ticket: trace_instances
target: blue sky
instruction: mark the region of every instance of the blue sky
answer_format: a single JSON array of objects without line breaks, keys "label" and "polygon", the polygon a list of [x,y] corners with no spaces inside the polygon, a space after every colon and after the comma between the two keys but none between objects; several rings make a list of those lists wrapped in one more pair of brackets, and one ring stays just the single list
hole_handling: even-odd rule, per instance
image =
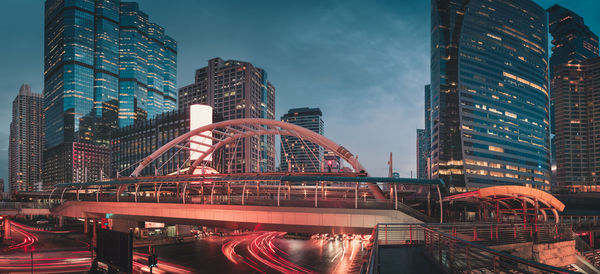
[{"label": "blue sky", "polygon": [[[280,116],[291,108],[308,106],[321,108],[324,116],[326,136],[357,154],[369,172],[374,175],[386,175],[389,151],[394,153],[394,169],[407,178],[415,168],[415,128],[423,128],[423,86],[429,82],[429,43],[430,13],[428,0],[392,1],[317,0],[303,1],[232,1],[140,0],[140,8],[150,16],[150,20],[164,26],[167,33],[178,41],[178,87],[192,83],[195,69],[205,66],[208,59],[215,57],[248,61],[267,70],[269,79],[276,86],[276,117]],[[3,0],[0,12],[0,35],[3,41],[0,53],[0,93],[4,100],[0,101],[0,153],[0,178],[7,180],[8,155],[7,151],[12,102],[23,82],[29,83],[35,93],[43,89],[43,0]],[[600,0],[537,0],[545,8],[558,3],[582,15],[593,31],[600,34]]]}]

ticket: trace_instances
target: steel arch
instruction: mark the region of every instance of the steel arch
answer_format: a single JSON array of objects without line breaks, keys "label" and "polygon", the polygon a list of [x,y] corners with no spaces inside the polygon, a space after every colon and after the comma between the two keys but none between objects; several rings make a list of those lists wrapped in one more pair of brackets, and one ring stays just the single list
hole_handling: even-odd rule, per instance
[{"label": "steel arch", "polygon": [[[351,165],[356,172],[367,173],[364,167],[352,153],[342,146],[319,134],[303,127],[280,121],[268,119],[250,118],[222,121],[198,128],[179,136],[161,147],[141,161],[130,176],[135,177],[139,176],[143,169],[169,150],[173,148],[186,149],[199,154],[199,157],[191,164],[190,171],[192,171],[206,159],[211,153],[225,145],[242,138],[255,136],[268,135],[279,135],[296,137],[316,144],[332,152],[343,159]],[[206,145],[207,149],[202,151],[189,148],[187,145],[181,146],[182,143],[188,144],[196,142],[191,138],[197,136],[213,140],[213,145]],[[374,196],[378,199],[385,199],[381,189],[375,184],[371,184],[370,188]],[[211,132],[212,135],[205,135],[204,132]],[[220,138],[215,136],[223,136]]]}]

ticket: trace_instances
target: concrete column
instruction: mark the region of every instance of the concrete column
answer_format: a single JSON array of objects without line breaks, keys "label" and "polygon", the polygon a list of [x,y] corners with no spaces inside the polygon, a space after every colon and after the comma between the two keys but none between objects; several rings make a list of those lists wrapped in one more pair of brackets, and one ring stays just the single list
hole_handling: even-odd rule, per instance
[{"label": "concrete column", "polygon": [[84,233],[87,235],[89,232],[89,218],[85,217],[87,218],[84,218]]},{"label": "concrete column", "polygon": [[97,224],[98,220],[94,218],[93,220],[92,218],[93,224],[92,226],[93,230],[92,242],[94,246],[93,246],[94,248],[97,241]]},{"label": "concrete column", "polygon": [[63,216],[59,216],[58,228],[59,226],[60,228],[64,227],[64,218]]}]

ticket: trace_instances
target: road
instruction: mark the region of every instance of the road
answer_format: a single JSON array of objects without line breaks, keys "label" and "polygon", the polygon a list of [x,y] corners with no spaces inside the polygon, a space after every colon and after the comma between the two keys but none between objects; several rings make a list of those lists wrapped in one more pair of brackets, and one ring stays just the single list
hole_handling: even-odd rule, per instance
[{"label": "road", "polygon": [[0,272],[23,273],[58,273],[79,272],[87,270],[90,268],[91,261],[89,249],[89,245],[84,241],[82,235],[72,234],[72,231],[42,231],[32,227],[15,222],[12,222],[11,231],[12,239],[11,244],[0,252]]},{"label": "road", "polygon": [[255,232],[236,236],[214,237],[198,240],[192,243],[162,246],[155,247],[159,260],[158,266],[161,267],[161,260],[166,260],[182,266],[196,273],[272,273],[276,272],[283,273],[355,273],[359,271],[362,258],[364,254],[363,241],[350,239],[342,240],[330,240],[322,239],[300,240],[283,238],[285,233],[277,232]]},{"label": "road", "polygon": [[[188,243],[160,246],[154,247],[159,259],[158,266],[153,269],[153,273],[311,273],[355,273],[359,272],[364,252],[364,241],[347,237],[343,239],[328,239],[324,238],[307,240],[291,239],[284,238],[285,232],[260,231],[221,237],[214,236]],[[32,266],[35,273],[56,273],[79,272],[89,270],[91,263],[89,246],[83,235],[67,231],[42,231],[29,226],[13,222],[12,231],[12,244],[0,252],[0,272],[31,273]],[[134,251],[133,262],[134,273],[150,273],[147,266],[148,248],[141,248]]]}]

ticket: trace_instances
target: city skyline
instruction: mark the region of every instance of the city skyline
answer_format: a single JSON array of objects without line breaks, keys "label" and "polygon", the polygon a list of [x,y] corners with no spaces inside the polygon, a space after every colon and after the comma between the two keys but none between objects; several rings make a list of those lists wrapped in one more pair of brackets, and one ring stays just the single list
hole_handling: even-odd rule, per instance
[{"label": "city skyline", "polygon": [[[214,57],[246,60],[269,71],[269,79],[275,83],[278,89],[276,118],[290,108],[308,105],[322,108],[328,128],[327,136],[347,147],[358,155],[369,171],[375,175],[387,174],[386,160],[390,151],[397,155],[414,155],[414,128],[422,128],[423,114],[422,86],[429,82],[429,49],[424,45],[429,45],[429,2],[368,5],[355,3],[328,2],[317,5],[301,3],[285,7],[275,4],[270,9],[262,9],[269,2],[263,2],[248,10],[246,4],[215,7],[210,2],[205,4],[185,2],[167,9],[168,2],[142,1],[139,8],[152,15],[153,21],[165,27],[179,44],[177,89],[193,81],[193,71]],[[13,14],[23,14],[15,11],[22,9],[29,11],[28,19],[15,28],[3,31],[3,36],[14,43],[2,54],[4,62],[15,66],[4,68],[0,90],[6,96],[13,97],[23,81],[30,83],[34,92],[41,92],[43,79],[43,1],[22,3],[16,2],[6,4],[4,20],[16,20]],[[233,16],[245,11],[262,18],[260,11],[283,24],[272,24],[267,20],[253,20],[247,25],[241,26],[237,23],[225,23],[220,29],[214,30],[187,28],[191,20],[199,25],[227,12],[233,12]],[[536,1],[546,8],[554,4],[561,4],[584,17],[592,31],[599,32],[600,20],[590,13],[599,4],[592,1],[569,2],[565,1]],[[7,100],[1,123],[7,128],[0,137],[0,164],[6,163],[10,107]],[[415,157],[394,159],[396,169],[406,178],[415,168]],[[249,30],[262,35],[260,39],[249,39],[250,33],[234,38],[223,32],[243,33]],[[372,130],[380,132],[377,142],[373,142]],[[7,179],[7,168],[0,170],[0,177]],[[195,17],[177,16],[182,12],[189,14],[200,13]],[[12,56],[18,56],[20,62],[14,61]],[[361,146],[360,143],[381,145]],[[323,101],[317,104],[311,97]],[[204,35],[191,35],[204,32],[209,32]],[[239,43],[248,39],[248,44]],[[311,57],[294,58],[302,55]],[[413,140],[405,143],[399,140]],[[173,20],[178,17],[186,20]]]}]

